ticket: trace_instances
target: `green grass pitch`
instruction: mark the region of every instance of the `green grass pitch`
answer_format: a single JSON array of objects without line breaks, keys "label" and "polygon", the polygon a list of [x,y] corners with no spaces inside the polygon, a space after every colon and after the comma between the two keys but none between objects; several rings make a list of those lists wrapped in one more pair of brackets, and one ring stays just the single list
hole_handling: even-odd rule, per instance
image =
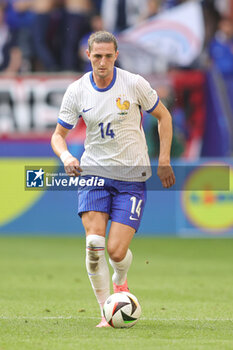
[{"label": "green grass pitch", "polygon": [[96,329],[95,325],[99,322],[99,309],[89,283],[85,268],[85,242],[83,238],[13,237],[0,237],[0,350],[103,350],[107,349],[128,350],[171,350],[222,350],[233,349],[233,239],[188,239],[166,238],[135,238],[131,245],[134,256],[128,279],[131,292],[137,296],[141,304],[143,313],[138,323],[130,329]]}]

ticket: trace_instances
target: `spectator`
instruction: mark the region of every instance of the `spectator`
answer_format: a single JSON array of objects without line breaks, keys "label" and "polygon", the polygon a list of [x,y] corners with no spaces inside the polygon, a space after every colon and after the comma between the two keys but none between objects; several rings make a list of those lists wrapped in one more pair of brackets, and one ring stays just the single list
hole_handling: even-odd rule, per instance
[{"label": "spectator", "polygon": [[101,15],[103,19],[104,28],[109,31],[116,33],[121,31],[127,28],[137,24],[142,20],[145,15],[145,11],[147,3],[147,0],[102,0]]},{"label": "spectator", "polygon": [[147,4],[146,17],[147,19],[152,17],[156,15],[157,15],[160,10],[161,6],[161,2],[163,1],[159,0],[147,0]]},{"label": "spectator", "polygon": [[0,6],[0,72],[5,75],[15,75],[20,70],[22,59],[22,55],[20,50],[16,43],[16,39],[14,35],[10,30],[6,22],[5,17],[5,5],[1,1]]},{"label": "spectator", "polygon": [[90,61],[87,56],[86,51],[88,48],[88,39],[92,32],[95,32],[103,30],[103,22],[101,16],[97,14],[94,14],[91,18],[90,20],[91,32],[89,32],[88,34],[84,35],[80,41],[79,50],[79,56],[83,63],[81,71],[87,72],[91,70],[92,70],[91,64]]},{"label": "spectator", "polygon": [[219,23],[218,30],[215,35],[215,36],[210,43],[209,50],[209,55],[212,62],[215,67],[225,76],[229,76],[229,75],[233,76],[233,23],[231,18],[223,17]]},{"label": "spectator", "polygon": [[220,15],[217,9],[213,0],[202,0],[201,4],[202,4],[204,18],[205,26],[205,41],[204,46],[207,47],[215,34],[218,27],[218,24],[220,19]]},{"label": "spectator", "polygon": [[21,71],[25,72],[31,71],[32,67],[33,48],[32,43],[32,34],[31,27],[33,22],[34,16],[33,12],[31,10],[33,0],[8,0],[6,10],[6,20],[11,30],[14,34],[16,38],[17,43],[22,53],[22,60]]},{"label": "spectator", "polygon": [[214,0],[215,6],[218,11],[221,15],[222,16],[226,16],[230,14],[232,10],[233,6],[232,8],[232,0]]},{"label": "spectator", "polygon": [[34,0],[33,5],[33,9],[35,14],[35,18],[33,24],[33,31],[32,29],[33,37],[33,41],[36,55],[42,65],[41,68],[47,71],[54,71],[58,70],[58,61],[55,56],[52,49],[52,40],[54,39],[49,38],[49,35],[53,17],[53,12],[55,9],[57,4],[56,0]]},{"label": "spectator", "polygon": [[94,4],[95,12],[96,14],[100,15],[102,3],[102,0],[92,0],[93,6]]},{"label": "spectator", "polygon": [[70,71],[81,70],[81,61],[77,59],[77,54],[79,47],[79,43],[82,37],[90,31],[90,17],[94,8],[93,4],[91,0],[64,0],[65,6],[64,34],[64,40],[63,38],[64,46],[62,52],[62,69]]}]

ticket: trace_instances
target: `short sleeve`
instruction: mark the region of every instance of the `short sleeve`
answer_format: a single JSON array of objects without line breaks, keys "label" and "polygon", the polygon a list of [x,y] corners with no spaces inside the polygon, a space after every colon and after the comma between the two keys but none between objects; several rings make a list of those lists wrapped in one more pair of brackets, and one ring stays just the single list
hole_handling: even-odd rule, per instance
[{"label": "short sleeve", "polygon": [[150,113],[155,109],[158,104],[159,100],[159,98],[156,91],[150,86],[149,82],[139,75],[138,76],[138,77],[136,85],[136,92],[139,103],[143,110],[148,111],[146,112]]},{"label": "short sleeve", "polygon": [[78,110],[77,97],[75,97],[74,85],[72,83],[67,89],[63,97],[63,98],[59,114],[58,123],[62,125],[64,127],[68,129],[72,129],[76,124],[78,119]]}]

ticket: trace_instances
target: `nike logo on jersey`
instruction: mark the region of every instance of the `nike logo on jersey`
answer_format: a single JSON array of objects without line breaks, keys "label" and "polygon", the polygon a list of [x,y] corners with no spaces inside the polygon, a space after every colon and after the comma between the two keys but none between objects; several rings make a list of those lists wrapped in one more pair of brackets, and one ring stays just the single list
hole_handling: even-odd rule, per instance
[{"label": "nike logo on jersey", "polygon": [[83,113],[85,113],[91,110],[92,109],[94,108],[92,107],[88,109],[83,109]]},{"label": "nike logo on jersey", "polygon": [[138,218],[133,218],[132,215],[128,218],[131,220],[138,220]]}]

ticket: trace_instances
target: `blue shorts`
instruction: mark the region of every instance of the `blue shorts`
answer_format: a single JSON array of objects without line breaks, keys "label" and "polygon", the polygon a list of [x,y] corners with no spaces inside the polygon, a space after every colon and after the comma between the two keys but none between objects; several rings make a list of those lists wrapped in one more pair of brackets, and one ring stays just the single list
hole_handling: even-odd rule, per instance
[{"label": "blue shorts", "polygon": [[[108,213],[109,217],[112,221],[121,223],[132,227],[137,231],[139,227],[141,220],[146,200],[146,186],[145,182],[132,182],[115,180],[101,177],[97,177],[104,180],[104,186],[98,186],[95,184],[91,186],[83,185],[85,186],[79,186],[78,191],[78,213],[81,217],[83,212],[91,211],[95,211]],[[91,178],[91,175],[89,175],[80,177],[86,180]]]}]

